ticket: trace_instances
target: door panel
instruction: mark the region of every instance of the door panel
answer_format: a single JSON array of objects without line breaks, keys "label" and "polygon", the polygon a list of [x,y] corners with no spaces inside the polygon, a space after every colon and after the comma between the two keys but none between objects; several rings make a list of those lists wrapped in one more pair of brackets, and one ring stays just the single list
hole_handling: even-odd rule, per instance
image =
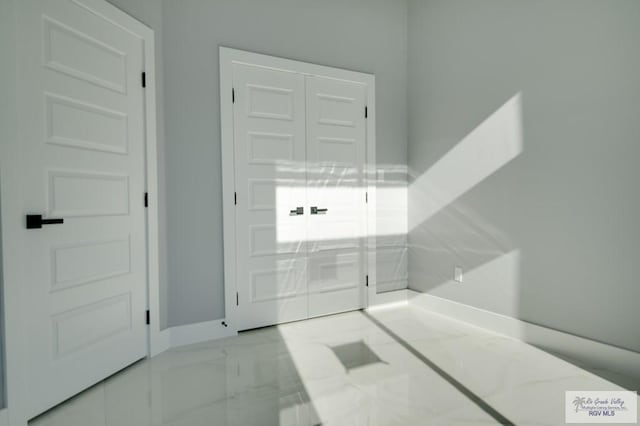
[{"label": "door panel", "polygon": [[109,21],[80,2],[60,0],[25,1],[19,8],[22,32],[20,63],[24,83],[20,87],[20,111],[30,119],[22,128],[24,171],[24,214],[41,214],[46,218],[64,218],[64,223],[25,231],[25,256],[30,262],[25,274],[25,285],[31,302],[28,328],[29,366],[28,380],[29,416],[36,415],[116,372],[146,355],[146,253],[145,212],[141,201],[145,190],[144,173],[144,103],[140,77],[143,67],[143,41],[125,29],[126,24]]},{"label": "door panel", "polygon": [[307,105],[307,140],[308,200],[310,208],[318,207],[317,215],[310,211],[308,235],[308,260],[310,273],[309,290],[309,315],[315,316],[361,308],[364,304],[364,239],[366,235],[366,211],[364,182],[365,144],[366,135],[364,111],[365,105],[365,85],[315,76],[307,76],[306,81]]},{"label": "door panel", "polygon": [[[237,271],[237,283],[240,330],[307,318],[306,222],[308,211],[306,202],[304,77],[298,74],[238,64],[233,67],[234,105],[234,136],[237,203],[236,207]],[[303,208],[303,214],[290,213],[299,207]]]},{"label": "door panel", "polygon": [[362,279],[361,255],[358,251],[351,249],[346,250],[329,250],[316,253],[309,257],[309,317],[319,316],[348,311],[361,308],[359,301],[361,297]]}]

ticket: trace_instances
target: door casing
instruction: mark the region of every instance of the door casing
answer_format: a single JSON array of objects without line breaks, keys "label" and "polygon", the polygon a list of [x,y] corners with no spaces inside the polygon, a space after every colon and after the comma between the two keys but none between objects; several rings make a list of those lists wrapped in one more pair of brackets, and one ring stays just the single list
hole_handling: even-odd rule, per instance
[{"label": "door casing", "polygon": [[[21,283],[28,263],[22,254],[24,221],[23,198],[21,183],[23,157],[21,146],[22,128],[29,125],[29,116],[18,116],[16,122],[16,137],[0,141],[0,190],[2,195],[1,212],[4,293],[6,366],[6,403],[9,424],[13,426],[27,426],[27,391],[25,373],[29,367],[26,361],[29,348],[23,325],[29,320],[29,301]],[[146,85],[144,100],[145,186],[149,201],[146,211],[147,306],[150,311],[150,323],[147,334],[147,354],[152,356],[166,349],[160,329],[159,263],[158,188],[158,174],[157,151],[154,34],[153,30],[104,0],[71,0],[79,6],[124,29],[139,38],[143,43],[143,56]],[[20,40],[22,8],[29,8],[29,2],[13,0],[14,16],[10,18],[16,23],[15,40]],[[16,46],[17,75],[15,84],[18,103],[22,87],[30,83],[20,78],[21,57],[18,46]],[[13,105],[14,111],[18,109],[18,105]]]},{"label": "door casing", "polygon": [[365,293],[365,308],[376,303],[376,155],[376,127],[375,76],[371,74],[330,67],[271,56],[225,47],[219,47],[220,75],[221,143],[223,193],[223,229],[225,308],[226,321],[232,332],[238,332],[238,311],[236,303],[236,269],[237,265],[236,246],[235,191],[234,121],[232,97],[233,83],[233,64],[243,64],[277,70],[291,71],[310,76],[320,76],[366,84],[367,119],[366,124],[366,153],[364,179],[368,200],[366,207],[367,227],[365,250],[365,270],[368,277],[368,287]]}]

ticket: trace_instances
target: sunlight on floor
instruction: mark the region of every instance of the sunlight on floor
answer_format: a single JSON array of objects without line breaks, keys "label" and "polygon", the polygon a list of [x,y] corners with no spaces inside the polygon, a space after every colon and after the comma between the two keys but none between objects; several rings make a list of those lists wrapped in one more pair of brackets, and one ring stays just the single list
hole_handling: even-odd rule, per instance
[{"label": "sunlight on floor", "polygon": [[409,306],[365,312],[358,311],[245,332],[239,336],[171,350],[151,360],[142,361],[31,422],[32,426],[110,426],[307,425],[359,425],[496,424],[498,415],[513,423],[557,424],[564,422],[564,391],[574,389],[614,390],[620,387],[530,345]]}]

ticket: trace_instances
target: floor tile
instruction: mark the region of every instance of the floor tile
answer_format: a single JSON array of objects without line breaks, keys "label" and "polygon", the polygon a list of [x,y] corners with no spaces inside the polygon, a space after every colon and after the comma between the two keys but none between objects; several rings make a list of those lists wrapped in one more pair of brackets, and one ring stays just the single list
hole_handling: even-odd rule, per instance
[{"label": "floor tile", "polygon": [[31,426],[200,426],[218,425],[259,426],[282,425],[412,425],[435,424],[476,425],[497,424],[504,420],[518,425],[558,424],[564,422],[564,391],[578,389],[622,389],[616,385],[573,364],[527,344],[413,307],[406,306],[370,312],[357,311],[246,332],[238,336],[175,349],[136,364],[32,421]]}]

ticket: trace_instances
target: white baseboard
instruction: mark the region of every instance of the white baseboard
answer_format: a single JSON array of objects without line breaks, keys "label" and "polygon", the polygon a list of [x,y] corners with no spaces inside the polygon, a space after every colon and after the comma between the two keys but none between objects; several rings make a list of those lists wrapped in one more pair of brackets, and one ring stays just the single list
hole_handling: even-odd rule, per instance
[{"label": "white baseboard", "polygon": [[[222,323],[224,319],[216,320],[168,328],[160,332],[157,338],[152,357],[168,349],[237,335],[237,331],[229,327],[225,327]],[[375,295],[375,299],[369,303],[369,308],[382,308],[386,306],[394,306],[408,303],[409,291],[405,289],[378,294]]]},{"label": "white baseboard", "polygon": [[0,409],[0,426],[7,426],[9,425],[8,416],[8,412],[7,408],[2,408],[4,409]]},{"label": "white baseboard", "polygon": [[[226,319],[220,319],[211,321],[168,328],[160,332],[155,348],[159,351],[151,354],[154,356],[168,349],[237,335],[237,330],[221,325]],[[374,300],[369,303],[369,308],[379,308],[387,306],[394,306],[408,303],[409,291],[405,289],[376,294]]]},{"label": "white baseboard", "polygon": [[150,347],[150,357],[153,357],[160,354],[160,353],[164,352],[170,348],[170,329],[164,329],[151,336]]},{"label": "white baseboard", "polygon": [[[155,356],[169,349],[173,348],[237,335],[237,330],[221,325],[226,319],[219,319],[211,321],[185,325],[168,328],[160,332],[154,340],[151,356]],[[408,303],[408,290],[404,289],[374,295],[375,299],[369,303],[369,308],[378,308],[390,305],[394,306]]]},{"label": "white baseboard", "polygon": [[630,377],[640,377],[640,353],[616,347],[516,319],[442,298],[409,290],[409,304],[423,308],[429,311],[459,320],[481,328],[519,340],[568,358],[574,359],[595,369],[603,370]]},{"label": "white baseboard", "polygon": [[408,289],[408,279],[401,279],[397,280],[382,282],[378,280],[376,284],[377,290],[381,294],[389,293]]},{"label": "white baseboard", "polygon": [[169,332],[169,346],[172,348],[223,338],[237,335],[237,332],[223,325],[224,319],[210,321],[169,328],[170,329],[164,330]]},{"label": "white baseboard", "polygon": [[381,293],[375,294],[369,301],[367,309],[371,309],[391,304],[404,304],[408,303],[409,295],[409,290],[402,289]]}]

